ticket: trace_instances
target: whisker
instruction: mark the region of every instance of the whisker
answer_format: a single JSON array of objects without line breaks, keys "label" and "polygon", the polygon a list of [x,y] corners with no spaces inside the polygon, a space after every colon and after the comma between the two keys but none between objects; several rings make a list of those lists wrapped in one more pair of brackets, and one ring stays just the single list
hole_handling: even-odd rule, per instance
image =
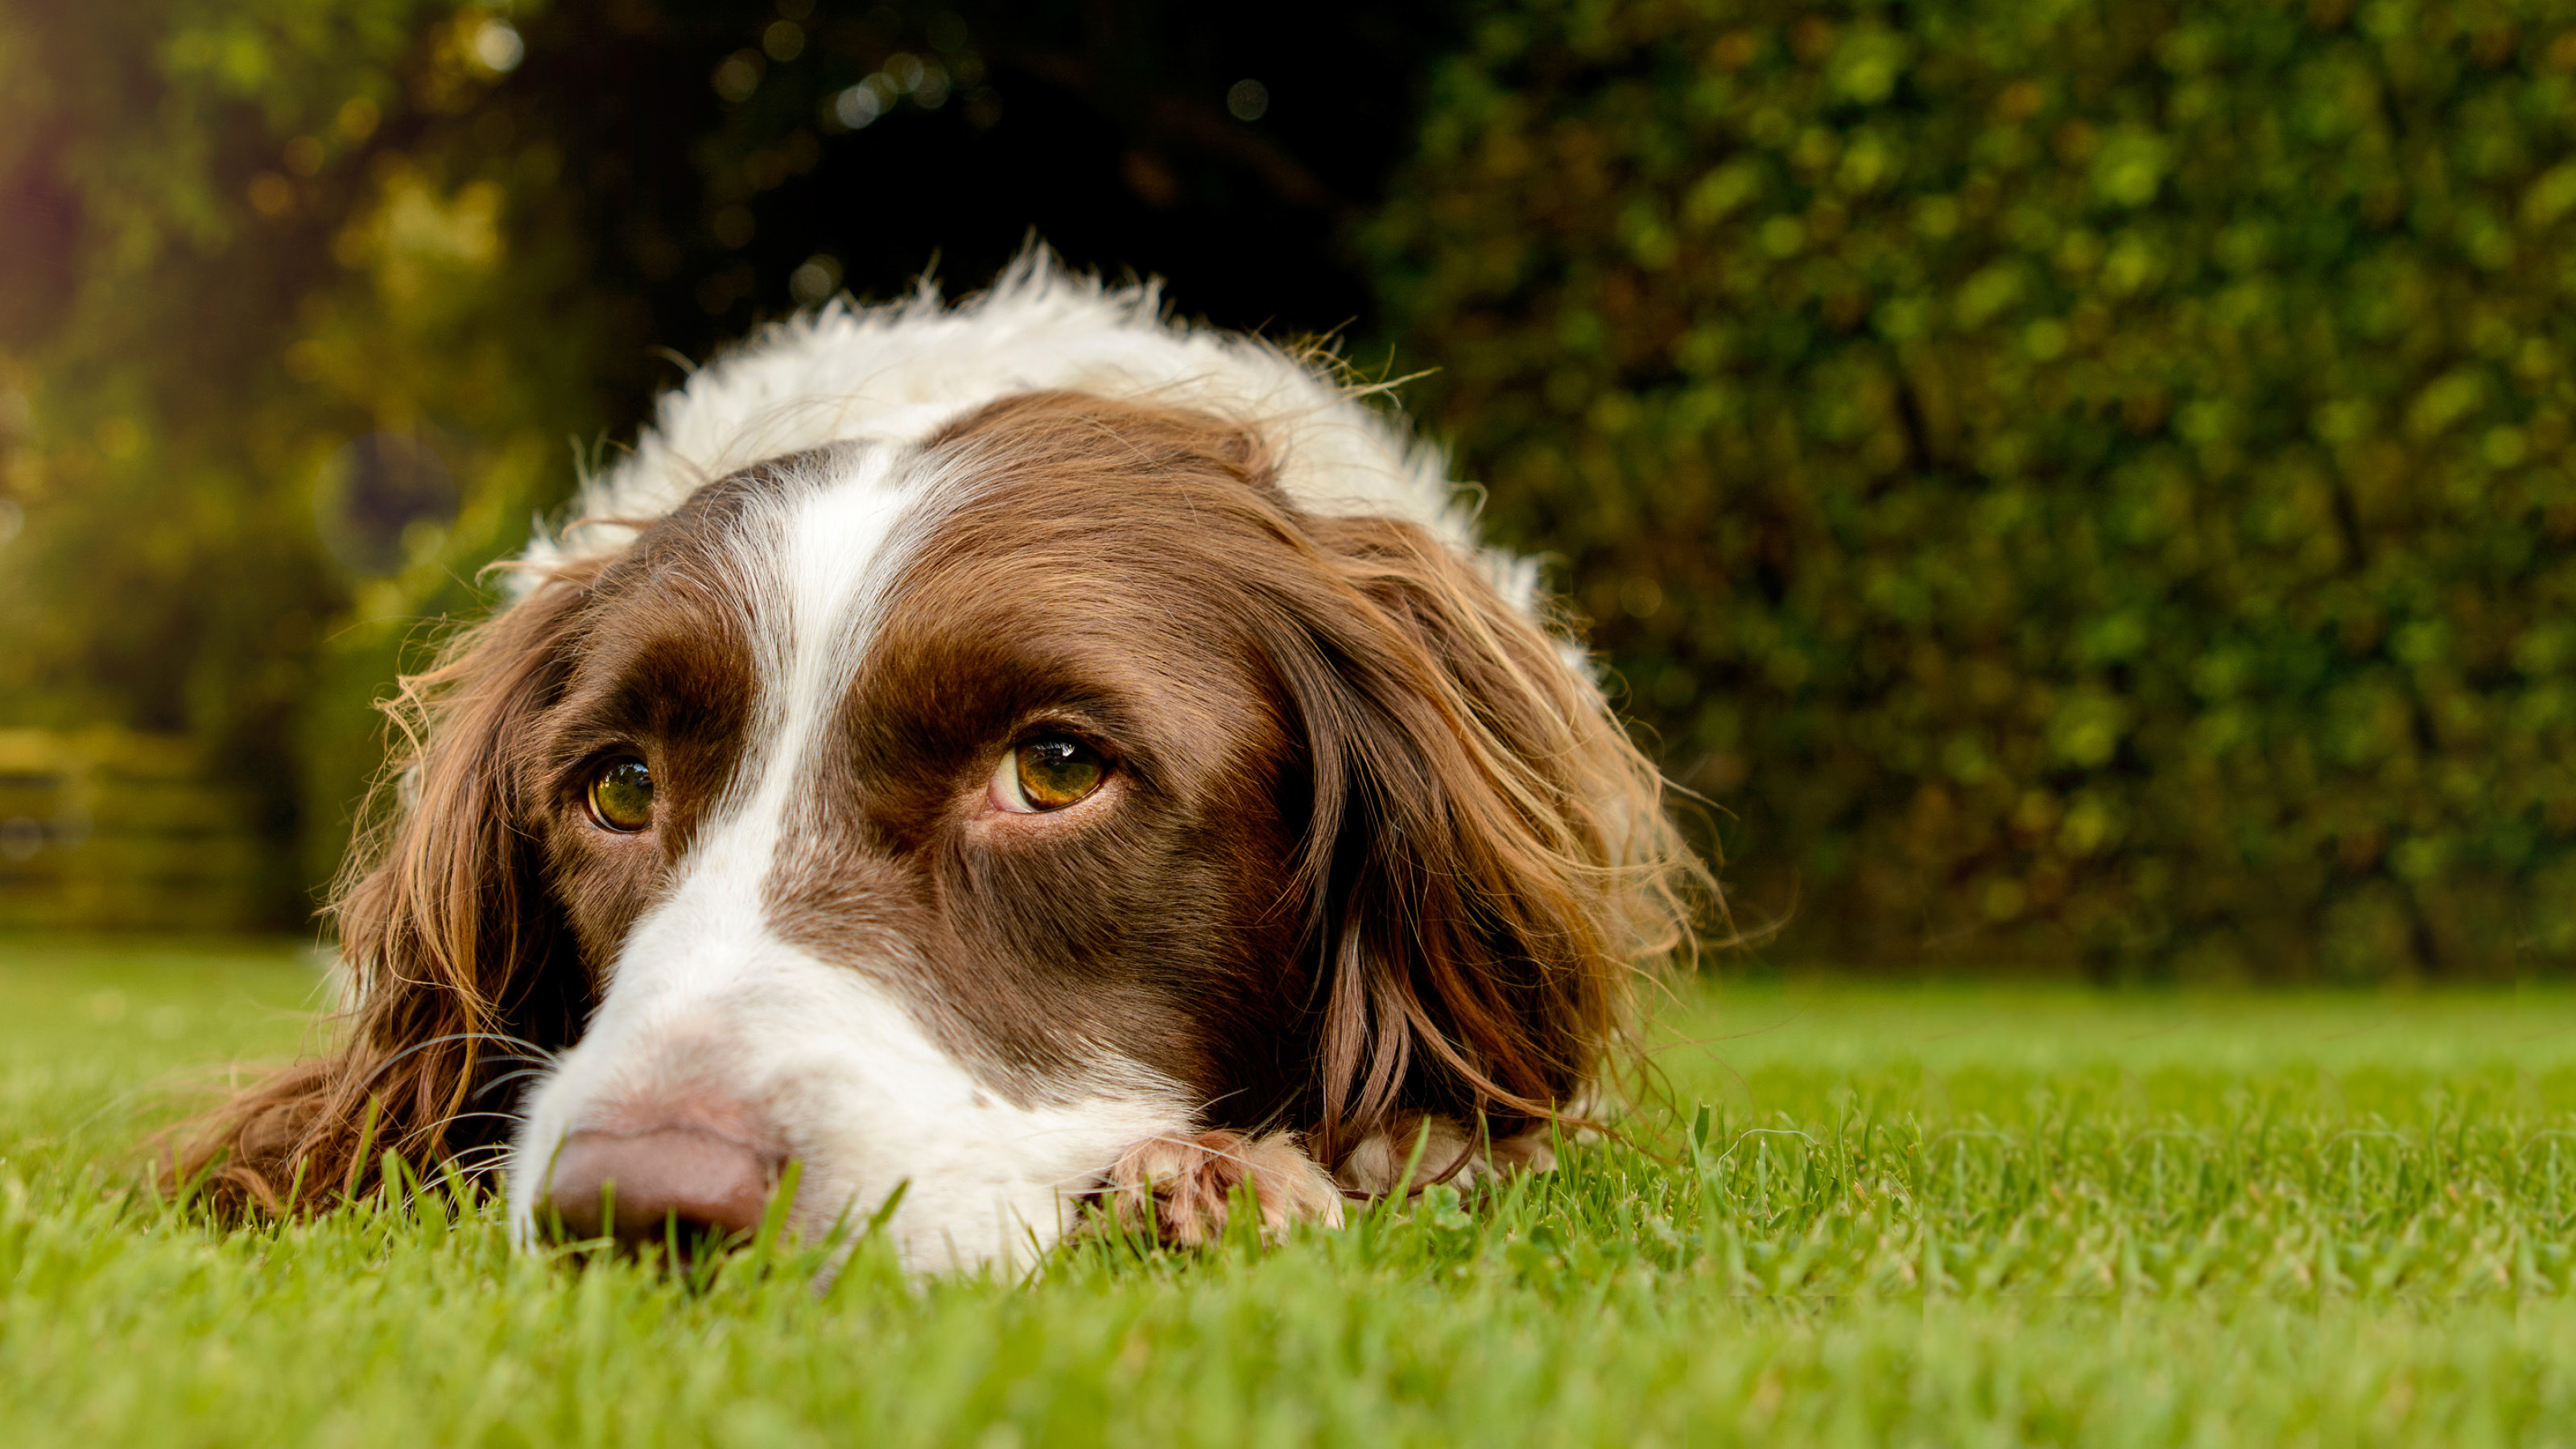
[{"label": "whisker", "polygon": [[519,1064],[523,1069],[534,1070],[546,1069],[554,1064],[550,1057],[542,1056],[533,1056],[522,1053],[508,1053],[492,1055],[488,1060],[493,1065]]},{"label": "whisker", "polygon": [[472,1095],[477,1100],[497,1089],[513,1082],[544,1076],[553,1070],[553,1064],[548,1063],[543,1065],[527,1067],[502,1075],[476,1089]]},{"label": "whisker", "polygon": [[521,1114],[486,1110],[477,1110],[452,1114],[443,1120],[449,1123],[479,1119],[485,1119],[516,1123],[526,1120]]},{"label": "whisker", "polygon": [[496,1041],[508,1045],[523,1046],[541,1051],[545,1049],[516,1036],[500,1033],[476,1032],[447,1033],[414,1043],[374,1064],[365,1076],[355,1084],[356,1090],[364,1090],[385,1072],[415,1053],[445,1044],[476,1041]]}]

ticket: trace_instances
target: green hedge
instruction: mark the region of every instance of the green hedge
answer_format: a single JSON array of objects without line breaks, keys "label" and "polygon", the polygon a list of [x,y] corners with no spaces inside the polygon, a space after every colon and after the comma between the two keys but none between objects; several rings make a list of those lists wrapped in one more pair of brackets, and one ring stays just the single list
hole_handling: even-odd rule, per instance
[{"label": "green hedge", "polygon": [[1886,960],[2082,956],[2103,972],[2254,977],[2530,974],[2576,961],[2576,392],[2576,33],[2564,8],[2532,3],[2182,3],[1944,0],[1910,6],[1536,2],[1488,16],[1471,51],[1440,70],[1411,171],[1367,236],[1406,352],[1440,367],[1418,403],[1488,485],[1503,533],[1555,552],[1675,775],[1719,803],[1740,923],[1786,912],[1792,943]]}]

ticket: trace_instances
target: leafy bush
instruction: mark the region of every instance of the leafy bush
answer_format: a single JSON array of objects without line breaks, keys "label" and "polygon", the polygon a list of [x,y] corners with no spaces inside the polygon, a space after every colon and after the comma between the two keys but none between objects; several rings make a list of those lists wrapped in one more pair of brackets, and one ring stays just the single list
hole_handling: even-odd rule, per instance
[{"label": "leafy bush", "polygon": [[1504,532],[1558,553],[1672,771],[1721,805],[1740,918],[1788,913],[1792,941],[1885,959],[2083,955],[2104,971],[2264,977],[2530,973],[2576,960],[2576,393],[2576,30],[2542,3],[1941,0],[1898,6],[1528,0],[1484,19],[1470,50],[1440,70],[1410,172],[1369,234],[1397,335],[1443,370],[1421,387],[1423,409],[1487,481]]}]

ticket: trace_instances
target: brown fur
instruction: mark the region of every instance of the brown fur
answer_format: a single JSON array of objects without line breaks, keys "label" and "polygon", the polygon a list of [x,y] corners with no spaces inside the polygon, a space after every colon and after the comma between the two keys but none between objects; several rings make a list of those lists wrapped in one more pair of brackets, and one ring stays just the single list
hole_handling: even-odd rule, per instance
[{"label": "brown fur", "polygon": [[[1658,777],[1552,638],[1425,529],[1388,519],[1308,515],[1280,494],[1258,431],[1176,408],[1030,393],[959,419],[926,446],[973,483],[895,585],[887,625],[845,707],[853,747],[799,827],[830,846],[768,890],[777,928],[821,956],[884,972],[932,1033],[998,1092],[1037,1094],[1091,1042],[1111,1043],[1209,1102],[1199,1159],[1123,1162],[1113,1187],[1170,1196],[1187,1176],[1194,1224],[1245,1143],[1274,1148],[1293,1127],[1319,1160],[1376,1189],[1383,1148],[1427,1116],[1449,1123],[1442,1145],[1491,1137],[1496,1164],[1584,1095],[1632,1008],[1637,972],[1685,942],[1689,898],[1707,879],[1663,818]],[[569,1045],[601,972],[740,756],[742,611],[696,558],[756,471],[710,489],[611,565],[574,569],[458,641],[441,668],[404,684],[403,808],[334,907],[359,998],[338,1053],[271,1078],[212,1119],[176,1164],[182,1175],[210,1164],[219,1199],[276,1211],[370,1190],[374,1168],[353,1155],[373,1101],[378,1143],[430,1161],[496,1141],[459,1112],[522,1051]],[[1124,741],[1116,811],[1000,831],[958,813],[1001,738],[1033,717]],[[647,845],[582,828],[567,785],[586,752],[641,733],[669,742],[654,771],[671,820]],[[696,699],[686,710],[654,701],[674,679]]]}]

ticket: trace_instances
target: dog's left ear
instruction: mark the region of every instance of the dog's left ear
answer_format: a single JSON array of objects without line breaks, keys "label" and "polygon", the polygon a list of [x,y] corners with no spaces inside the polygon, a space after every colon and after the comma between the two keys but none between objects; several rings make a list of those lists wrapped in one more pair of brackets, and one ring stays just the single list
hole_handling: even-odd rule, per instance
[{"label": "dog's left ear", "polygon": [[1301,523],[1322,564],[1313,594],[1294,603],[1295,635],[1268,642],[1304,734],[1314,796],[1299,877],[1322,1016],[1318,1047],[1319,1150],[1329,1163],[1406,1110],[1484,1119],[1495,1138],[1578,1109],[1629,1009],[1636,976],[1689,942],[1692,906],[1715,885],[1664,814],[1661,776],[1629,739],[1588,671],[1563,643],[1429,530],[1389,518],[1304,518]]},{"label": "dog's left ear", "polygon": [[478,1109],[470,1094],[534,1052],[567,1045],[577,1034],[588,987],[533,847],[525,754],[534,721],[560,690],[596,566],[564,569],[527,599],[454,637],[436,669],[404,679],[402,698],[387,705],[409,747],[397,751],[380,792],[394,806],[360,845],[332,904],[353,999],[332,1050],[255,1081],[174,1142],[168,1180],[197,1183],[212,1206],[235,1215],[322,1207],[384,1186],[379,1151],[397,1151],[417,1169],[472,1157],[502,1141],[503,1113]]}]

